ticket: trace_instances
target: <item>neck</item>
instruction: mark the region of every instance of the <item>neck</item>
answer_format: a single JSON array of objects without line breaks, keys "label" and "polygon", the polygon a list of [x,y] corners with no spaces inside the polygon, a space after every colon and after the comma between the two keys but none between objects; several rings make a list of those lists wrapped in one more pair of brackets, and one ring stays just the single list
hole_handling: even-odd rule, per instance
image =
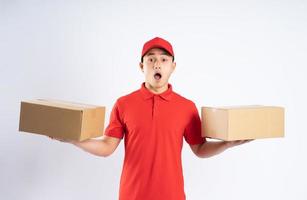
[{"label": "neck", "polygon": [[145,82],[145,87],[150,91],[155,94],[160,94],[164,92],[168,89],[168,83],[164,84],[163,86],[158,88],[156,87],[151,86],[149,83]]}]

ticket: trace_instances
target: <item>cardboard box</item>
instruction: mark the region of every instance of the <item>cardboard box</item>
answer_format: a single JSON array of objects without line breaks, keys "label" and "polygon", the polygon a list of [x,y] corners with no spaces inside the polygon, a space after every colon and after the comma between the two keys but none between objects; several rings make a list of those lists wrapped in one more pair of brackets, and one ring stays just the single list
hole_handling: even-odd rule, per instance
[{"label": "cardboard box", "polygon": [[267,138],[284,137],[284,108],[275,106],[249,105],[251,106],[241,106],[219,107],[201,107],[202,127],[202,136],[205,137],[219,139],[227,141],[238,140]]},{"label": "cardboard box", "polygon": [[21,101],[19,131],[45,135],[64,139],[81,141],[89,138],[103,136],[105,115],[105,107],[99,106],[76,103],[58,100],[37,99],[33,100]]}]

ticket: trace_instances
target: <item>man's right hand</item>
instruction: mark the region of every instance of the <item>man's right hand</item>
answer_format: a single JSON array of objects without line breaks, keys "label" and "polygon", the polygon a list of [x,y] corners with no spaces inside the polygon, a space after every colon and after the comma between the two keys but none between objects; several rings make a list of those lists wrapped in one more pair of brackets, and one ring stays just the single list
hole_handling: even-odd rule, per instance
[{"label": "man's right hand", "polygon": [[78,147],[84,150],[85,151],[98,156],[106,157],[112,154],[118,146],[121,140],[121,139],[113,137],[108,137],[110,136],[103,135],[102,139],[88,139],[83,141],[71,140],[67,140],[53,137],[49,136],[48,137],[55,140],[67,143],[69,143],[73,144]]},{"label": "man's right hand", "polygon": [[76,142],[78,141],[70,140],[65,139],[67,140],[63,139],[49,136],[46,137],[48,137],[52,139],[52,140],[56,140],[62,142],[74,144]]}]

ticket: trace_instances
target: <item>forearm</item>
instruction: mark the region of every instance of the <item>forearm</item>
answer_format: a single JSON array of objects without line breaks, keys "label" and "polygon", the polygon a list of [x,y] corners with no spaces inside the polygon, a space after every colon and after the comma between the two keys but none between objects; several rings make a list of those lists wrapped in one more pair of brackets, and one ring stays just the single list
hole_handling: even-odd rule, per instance
[{"label": "forearm", "polygon": [[200,145],[197,152],[197,156],[203,158],[207,158],[221,153],[226,150],[230,146],[226,143],[228,142],[220,141],[207,141]]},{"label": "forearm", "polygon": [[72,142],[72,144],[80,148],[85,151],[97,156],[101,156],[104,157],[108,156],[112,153],[112,149],[108,143],[102,139],[89,139],[87,140],[79,142],[77,141]]}]

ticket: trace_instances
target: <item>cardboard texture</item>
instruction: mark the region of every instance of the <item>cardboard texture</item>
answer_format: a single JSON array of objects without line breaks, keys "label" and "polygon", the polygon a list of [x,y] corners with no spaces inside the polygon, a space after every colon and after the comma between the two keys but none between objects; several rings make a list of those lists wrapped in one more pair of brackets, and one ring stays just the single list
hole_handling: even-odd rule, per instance
[{"label": "cardboard texture", "polygon": [[63,139],[74,140],[81,141],[90,138],[101,136],[103,136],[105,116],[105,106],[97,106],[58,100],[37,99],[33,100],[21,101],[19,127],[19,131],[32,133],[50,136]]},{"label": "cardboard texture", "polygon": [[224,140],[228,141],[250,139],[271,138],[280,137],[284,137],[284,107],[275,106],[251,105],[249,106],[240,106],[218,107],[201,107],[202,127],[202,136],[205,137]]}]

